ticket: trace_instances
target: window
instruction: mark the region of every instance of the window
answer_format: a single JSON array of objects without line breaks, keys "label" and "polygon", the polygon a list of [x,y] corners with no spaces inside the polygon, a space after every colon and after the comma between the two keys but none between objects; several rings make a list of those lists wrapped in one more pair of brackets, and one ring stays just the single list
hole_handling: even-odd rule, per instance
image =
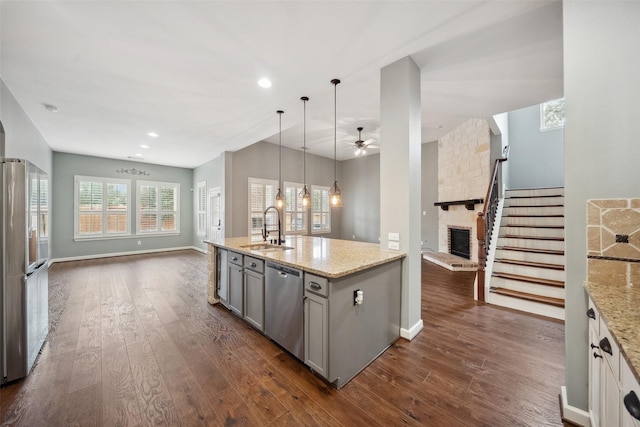
[{"label": "window", "polygon": [[327,233],[331,231],[331,217],[329,205],[329,187],[312,186],[312,210],[313,214],[312,223],[312,233]]},{"label": "window", "polygon": [[130,180],[117,179],[97,177],[75,176],[74,195],[74,235],[75,239],[90,238],[101,238],[130,235]]},{"label": "window", "polygon": [[204,181],[197,184],[197,201],[196,224],[196,232],[198,236],[206,236],[206,207],[207,203],[206,186],[206,182]]},{"label": "window", "polygon": [[147,181],[137,181],[137,234],[172,234],[179,233],[179,184],[175,183],[149,182]]},{"label": "window", "polygon": [[564,98],[547,102],[540,105],[540,130],[543,131],[558,129],[564,126]]},{"label": "window", "polygon": [[284,219],[284,230],[286,233],[297,234],[306,233],[307,229],[307,212],[302,203],[302,197],[301,193],[303,189],[303,184],[297,183],[285,182],[284,185],[286,201]]},{"label": "window", "polygon": [[[248,178],[249,212],[249,222],[248,227],[251,240],[262,240],[263,220],[263,213],[266,208],[275,204],[275,198],[277,191],[278,181],[253,178]],[[270,210],[266,217],[268,230],[277,230],[277,223],[278,219],[275,210]]]}]

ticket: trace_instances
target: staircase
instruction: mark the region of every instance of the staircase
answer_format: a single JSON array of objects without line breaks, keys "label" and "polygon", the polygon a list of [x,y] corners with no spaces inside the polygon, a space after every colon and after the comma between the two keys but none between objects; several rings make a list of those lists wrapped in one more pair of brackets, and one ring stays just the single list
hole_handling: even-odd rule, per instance
[{"label": "staircase", "polygon": [[545,316],[564,320],[565,278],[564,263],[564,188],[546,188],[544,189],[510,190],[506,191],[490,281],[490,287],[487,302]]}]

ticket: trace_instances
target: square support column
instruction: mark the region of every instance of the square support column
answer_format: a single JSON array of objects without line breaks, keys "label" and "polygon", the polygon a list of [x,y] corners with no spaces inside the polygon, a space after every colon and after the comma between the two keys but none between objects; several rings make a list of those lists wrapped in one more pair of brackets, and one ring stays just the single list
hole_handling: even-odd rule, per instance
[{"label": "square support column", "polygon": [[402,279],[401,336],[411,341],[423,327],[421,316],[421,187],[421,110],[420,69],[410,57],[406,57],[381,69],[381,94],[380,194],[381,198],[380,217],[380,243],[382,248],[389,248],[399,242],[399,249],[408,255],[403,261]]}]

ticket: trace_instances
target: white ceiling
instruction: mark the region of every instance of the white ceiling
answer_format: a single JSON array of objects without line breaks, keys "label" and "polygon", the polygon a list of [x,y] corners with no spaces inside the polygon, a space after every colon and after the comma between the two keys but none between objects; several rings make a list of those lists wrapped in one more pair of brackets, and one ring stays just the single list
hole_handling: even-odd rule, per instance
[{"label": "white ceiling", "polygon": [[[468,118],[486,117],[562,96],[562,9],[561,2],[535,1],[48,1],[0,1],[0,75],[53,150],[122,159],[142,153],[145,162],[184,167],[196,167],[226,151],[233,151],[262,140],[278,143],[278,109],[284,109],[282,144],[299,150],[302,146],[302,96],[307,96],[307,145],[311,153],[333,158],[333,77],[343,80],[337,87],[338,159],[353,158],[353,150],[345,143],[357,140],[357,126],[364,126],[363,139],[375,138],[382,147],[386,142],[379,140],[379,69],[409,54],[422,69],[422,142],[434,141]],[[259,88],[256,81],[265,76],[274,82],[270,89]],[[43,104],[57,105],[58,113],[46,111]],[[152,139],[146,133],[155,130],[160,136]]]}]

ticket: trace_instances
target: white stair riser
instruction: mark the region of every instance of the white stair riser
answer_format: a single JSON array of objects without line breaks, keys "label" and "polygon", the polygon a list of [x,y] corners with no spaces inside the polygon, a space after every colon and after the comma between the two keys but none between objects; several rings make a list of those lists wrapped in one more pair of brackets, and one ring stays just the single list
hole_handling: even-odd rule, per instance
[{"label": "white stair riser", "polygon": [[524,206],[536,206],[559,205],[564,205],[564,197],[529,197],[525,198],[511,198],[505,199],[504,205],[505,207]]},{"label": "white stair riser", "polygon": [[558,319],[564,320],[564,310],[563,308],[535,302],[510,297],[489,292],[487,298],[487,302],[491,304],[507,307],[518,310]]},{"label": "white stair riser", "polygon": [[544,237],[554,237],[564,238],[564,228],[552,228],[530,227],[501,226],[499,234],[500,236],[509,235],[527,236]]},{"label": "white stair riser", "polygon": [[565,274],[564,270],[559,270],[512,264],[508,263],[503,263],[496,260],[494,264],[493,273],[506,273],[535,278],[554,280],[564,282],[565,278]]},{"label": "white stair riser", "polygon": [[560,206],[538,206],[536,207],[505,207],[503,211],[503,215],[523,215],[546,216],[550,216],[563,215],[564,211],[564,207]]},{"label": "white stair riser", "polygon": [[522,248],[527,248],[549,250],[564,250],[564,241],[550,240],[522,239],[520,238],[507,238],[499,237],[496,245],[500,247],[507,246]]},{"label": "white stair riser", "polygon": [[513,217],[503,216],[501,220],[501,225],[518,226],[518,225],[525,226],[564,226],[564,217]]},{"label": "white stair riser", "polygon": [[565,260],[564,255],[557,255],[533,252],[517,251],[502,249],[497,249],[495,259],[509,259],[519,261],[523,261],[543,263],[559,265],[564,265]]},{"label": "white stair riser", "polygon": [[532,294],[542,296],[550,297],[554,298],[565,299],[565,289],[518,281],[496,277],[492,277],[491,287],[498,287]]},{"label": "white stair riser", "polygon": [[525,189],[505,190],[505,198],[514,197],[535,197],[539,196],[560,195],[564,196],[564,188],[560,187],[556,188],[530,189]]}]

